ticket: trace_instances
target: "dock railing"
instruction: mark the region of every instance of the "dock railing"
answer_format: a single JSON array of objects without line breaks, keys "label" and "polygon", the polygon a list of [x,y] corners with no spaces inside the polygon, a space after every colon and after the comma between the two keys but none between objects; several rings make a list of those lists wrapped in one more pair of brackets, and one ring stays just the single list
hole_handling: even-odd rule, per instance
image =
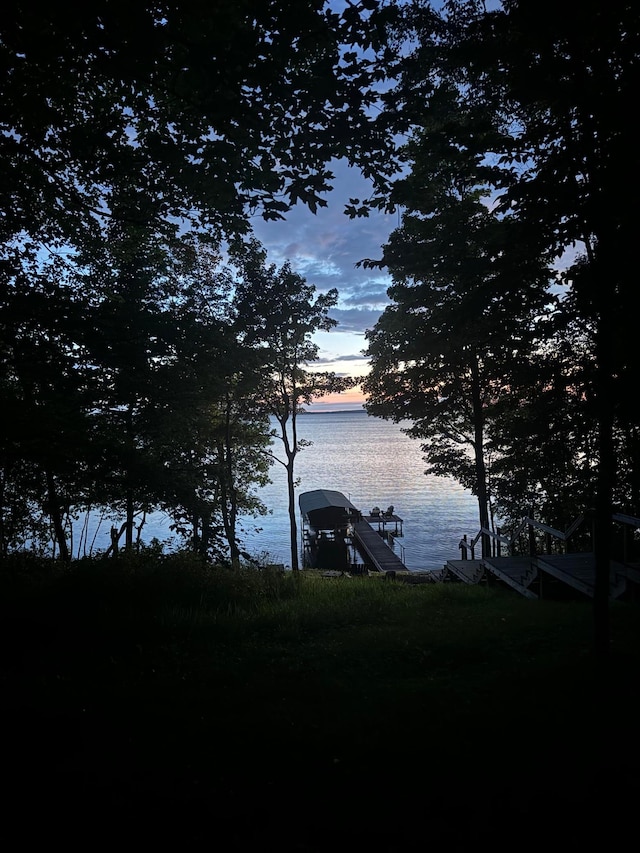
[{"label": "dock railing", "polygon": [[[507,547],[507,556],[511,556],[515,553],[518,540],[525,530],[528,530],[529,553],[534,556],[537,550],[535,539],[535,530],[545,533],[545,547],[546,553],[551,553],[553,540],[560,542],[565,549],[568,541],[585,522],[591,522],[591,537],[593,541],[593,511],[580,515],[563,531],[554,528],[529,516],[523,517],[520,523],[510,536],[503,535],[499,526],[495,531],[482,527],[470,542],[465,533],[458,545],[463,560],[470,558],[475,560],[475,552],[477,543],[484,535],[492,544],[492,555],[483,554],[482,557],[501,557],[502,545]],[[640,518],[626,514],[616,513],[612,515],[612,521],[634,528],[640,528]],[[627,548],[628,537],[624,535],[623,540],[623,562],[627,562],[628,553]]]}]

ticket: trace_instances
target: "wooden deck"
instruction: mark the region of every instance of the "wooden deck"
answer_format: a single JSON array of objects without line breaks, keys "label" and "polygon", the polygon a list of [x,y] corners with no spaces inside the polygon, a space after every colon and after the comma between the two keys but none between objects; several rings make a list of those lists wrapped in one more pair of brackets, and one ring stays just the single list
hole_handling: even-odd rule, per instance
[{"label": "wooden deck", "polygon": [[539,597],[537,592],[530,589],[531,585],[538,579],[538,567],[535,560],[528,556],[498,557],[490,559],[484,561],[487,571],[507,585],[526,597],[534,599]]},{"label": "wooden deck", "polygon": [[481,560],[470,559],[466,560],[452,560],[448,561],[445,567],[442,580],[453,578],[469,584],[476,584],[482,581],[485,576],[485,567]]},{"label": "wooden deck", "polygon": [[[527,598],[544,598],[545,578],[561,583],[589,597],[593,597],[595,584],[595,559],[593,553],[507,557],[497,557],[470,560],[449,560],[444,568],[444,577],[470,584],[481,583],[492,577],[508,586]],[[640,570],[612,561],[610,572],[610,595],[612,599],[619,598],[627,589],[628,581],[637,584],[640,580]]]},{"label": "wooden deck", "polygon": [[[535,558],[540,569],[556,579],[565,583],[589,597],[593,597],[595,584],[595,559],[593,553],[583,554],[555,555],[541,555]],[[610,574],[609,585],[611,598],[617,598],[626,590],[626,579],[623,565],[612,561],[610,565]]]},{"label": "wooden deck", "polygon": [[396,536],[403,536],[403,519],[395,514],[386,515],[385,514],[373,516],[364,514],[362,518],[375,529],[380,533],[386,535],[391,533]]},{"label": "wooden deck", "polygon": [[407,572],[406,567],[399,557],[386,543],[379,533],[367,521],[363,520],[356,522],[353,526],[353,537],[358,549],[376,571],[385,572]]}]

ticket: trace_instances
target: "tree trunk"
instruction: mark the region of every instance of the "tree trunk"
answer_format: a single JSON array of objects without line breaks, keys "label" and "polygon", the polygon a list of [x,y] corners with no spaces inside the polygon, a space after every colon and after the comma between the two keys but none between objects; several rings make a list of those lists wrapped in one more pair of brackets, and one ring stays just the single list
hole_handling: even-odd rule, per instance
[{"label": "tree trunk", "polygon": [[54,478],[52,473],[47,470],[46,477],[48,500],[48,511],[54,527],[55,537],[60,550],[60,557],[65,562],[70,562],[70,554],[62,521],[62,515],[60,509],[60,501],[57,492]]},{"label": "tree trunk", "polygon": [[220,505],[223,524],[228,545],[232,568],[237,569],[240,567],[240,551],[238,545],[236,532],[237,518],[237,495],[236,490],[232,487],[227,492],[227,485],[223,482],[220,483]]},{"label": "tree trunk", "polygon": [[134,518],[133,473],[135,453],[134,431],[133,424],[133,406],[129,403],[126,413],[127,454],[126,473],[126,486],[125,497],[126,501],[125,542],[125,553],[132,553],[133,549],[134,533]]},{"label": "tree trunk", "polygon": [[0,472],[0,554],[3,558],[7,555],[8,545],[5,533],[5,481],[4,472]]},{"label": "tree trunk", "polygon": [[136,553],[139,553],[141,544],[141,540],[142,530],[146,522],[146,510],[142,512],[142,516],[139,525],[136,526],[136,536],[135,547]]},{"label": "tree trunk", "polygon": [[230,554],[232,566],[235,570],[240,568],[240,551],[234,534],[230,541]]},{"label": "tree trunk", "polygon": [[612,530],[613,494],[616,472],[613,433],[614,424],[613,371],[612,359],[613,349],[612,318],[611,314],[612,306],[605,298],[600,301],[599,322],[596,347],[597,351],[597,364],[596,383],[598,407],[598,469],[596,485],[594,535],[595,583],[593,609],[594,649],[598,656],[608,656],[610,640],[609,607],[609,588]]},{"label": "tree trunk", "polygon": [[290,526],[291,562],[292,571],[299,571],[298,547],[297,538],[297,526],[295,508],[295,494],[294,471],[293,465],[294,459],[293,455],[288,455],[287,474],[288,498],[288,506]]},{"label": "tree trunk", "polygon": [[119,552],[119,532],[115,526],[111,526],[110,531],[110,536],[111,544],[105,555],[106,557],[110,552],[113,554],[113,558],[117,559]]},{"label": "tree trunk", "polygon": [[192,535],[192,549],[194,553],[198,553],[200,549],[200,537],[199,533],[200,517],[198,512],[195,508],[191,513]]},{"label": "tree trunk", "polygon": [[232,417],[232,401],[227,394],[225,417],[225,435],[224,446],[219,449],[221,467],[224,471],[221,481],[221,501],[225,533],[229,546],[232,568],[239,569],[240,565],[240,553],[236,534],[238,507],[238,497],[235,483],[233,445],[231,429]]},{"label": "tree trunk", "polygon": [[293,572],[299,572],[296,513],[295,506],[295,487],[294,468],[296,455],[298,451],[296,411],[297,399],[294,388],[292,395],[295,402],[291,409],[291,428],[292,432],[290,441],[287,431],[288,416],[278,418],[281,430],[281,436],[287,460],[285,464],[287,479],[289,524],[290,528],[291,567]]},{"label": "tree trunk", "polygon": [[[472,377],[471,387],[472,397],[474,434],[474,448],[476,483],[476,490],[478,502],[480,527],[488,532],[489,526],[488,501],[486,479],[486,467],[484,459],[484,416],[482,404],[479,370],[477,359],[474,353],[471,363]],[[481,538],[483,558],[490,557],[490,541],[488,533],[483,532]]]},{"label": "tree trunk", "polygon": [[126,519],[125,542],[125,553],[132,553],[133,549],[134,512],[133,494],[131,489],[127,489],[126,498]]},{"label": "tree trunk", "polygon": [[201,521],[201,531],[200,554],[203,558],[207,557],[209,545],[211,521],[211,516],[210,512],[206,511],[203,514]]}]

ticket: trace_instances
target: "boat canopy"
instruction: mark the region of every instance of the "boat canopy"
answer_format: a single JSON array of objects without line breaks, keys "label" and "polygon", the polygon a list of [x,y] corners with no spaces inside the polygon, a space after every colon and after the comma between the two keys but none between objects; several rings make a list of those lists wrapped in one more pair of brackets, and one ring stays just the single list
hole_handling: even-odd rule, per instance
[{"label": "boat canopy", "polygon": [[300,511],[311,527],[316,530],[333,530],[345,526],[351,518],[357,518],[360,514],[358,510],[341,492],[323,489],[300,493],[299,500]]}]

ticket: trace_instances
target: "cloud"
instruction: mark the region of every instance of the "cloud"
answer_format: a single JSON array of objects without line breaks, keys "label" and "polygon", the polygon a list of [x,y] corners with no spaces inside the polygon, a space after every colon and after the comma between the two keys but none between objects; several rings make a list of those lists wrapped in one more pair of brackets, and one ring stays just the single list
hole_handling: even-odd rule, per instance
[{"label": "cloud", "polygon": [[363,356],[359,355],[346,355],[342,356],[338,356],[335,360],[335,362],[356,361],[362,361]]},{"label": "cloud", "polygon": [[[362,363],[366,358],[361,354],[349,354],[347,355],[322,356],[315,361],[313,365],[338,365],[341,363]],[[346,373],[350,376],[350,371]]]},{"label": "cloud", "polygon": [[[366,330],[373,328],[381,313],[381,309],[365,308],[359,308],[345,309],[335,308],[331,310],[331,317],[338,321],[337,332],[347,332],[363,336]],[[360,344],[363,346],[364,342]]]},{"label": "cloud", "polygon": [[350,197],[366,197],[370,192],[370,187],[357,170],[342,163],[334,163],[332,167],[335,175],[334,188],[327,196],[328,206],[313,214],[301,204],[292,209],[281,222],[267,222],[257,217],[253,222],[254,233],[267,249],[269,261],[279,265],[289,260],[293,269],[322,292],[335,287],[339,291],[341,303],[366,304],[378,307],[386,298],[385,290],[389,283],[384,271],[358,268],[357,263],[366,258],[378,259],[381,255],[381,248],[397,224],[397,216],[385,214],[373,214],[368,218],[349,219],[344,212],[344,207]]},{"label": "cloud", "polygon": [[268,261],[279,266],[288,261],[293,269],[321,292],[336,288],[339,294],[338,305],[330,311],[330,316],[338,321],[338,326],[329,333],[315,333],[314,340],[319,344],[319,359],[314,363],[324,369],[343,370],[349,375],[360,376],[368,372],[368,363],[361,351],[366,347],[365,332],[373,327],[389,301],[387,292],[391,280],[384,269],[367,269],[356,266],[364,259],[379,259],[391,232],[398,224],[397,215],[373,214],[368,218],[350,219],[344,212],[345,205],[351,197],[367,198],[372,188],[357,170],[340,162],[331,164],[335,177],[333,191],[327,195],[328,206],[313,214],[304,205],[298,205],[287,214],[284,222],[266,222],[257,216],[252,223],[255,235],[267,250]]},{"label": "cloud", "polygon": [[349,292],[341,301],[343,305],[348,306],[368,307],[381,310],[390,302],[387,293],[390,282],[386,279],[374,279],[362,284],[354,283]]}]

